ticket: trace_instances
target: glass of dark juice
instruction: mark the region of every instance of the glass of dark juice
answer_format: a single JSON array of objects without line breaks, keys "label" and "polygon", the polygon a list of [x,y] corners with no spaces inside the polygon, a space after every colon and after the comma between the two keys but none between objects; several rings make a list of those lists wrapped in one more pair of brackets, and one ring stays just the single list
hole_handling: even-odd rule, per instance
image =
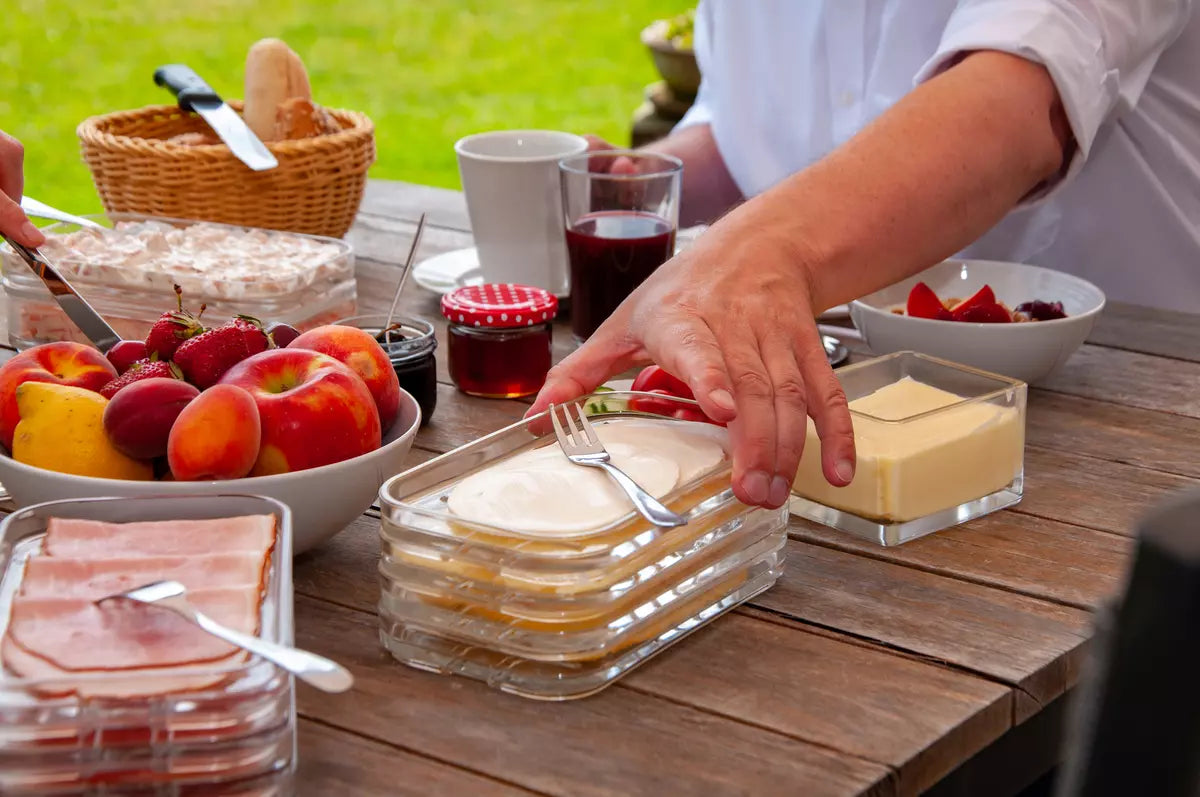
[{"label": "glass of dark juice", "polygon": [[572,333],[578,342],[585,341],[637,286],[673,255],[678,217],[682,162],[674,157],[641,152],[619,150],[587,153],[563,159],[559,162],[570,273],[570,306]]}]

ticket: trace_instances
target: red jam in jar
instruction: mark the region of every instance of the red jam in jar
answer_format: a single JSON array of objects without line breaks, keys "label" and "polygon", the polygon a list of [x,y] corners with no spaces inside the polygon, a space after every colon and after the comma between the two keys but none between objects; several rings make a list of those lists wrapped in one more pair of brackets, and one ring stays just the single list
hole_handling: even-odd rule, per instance
[{"label": "red jam in jar", "polygon": [[442,313],[449,322],[447,344],[450,375],[457,387],[467,394],[492,398],[509,398],[533,395],[542,387],[551,364],[552,323],[557,313],[557,298],[541,288],[507,284],[487,284],[460,288],[444,296],[441,303]]}]

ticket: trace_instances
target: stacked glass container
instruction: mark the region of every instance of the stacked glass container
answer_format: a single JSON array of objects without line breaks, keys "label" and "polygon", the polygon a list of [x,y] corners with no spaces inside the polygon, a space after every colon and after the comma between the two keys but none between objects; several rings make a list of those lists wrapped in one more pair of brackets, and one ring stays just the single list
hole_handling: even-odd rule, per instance
[{"label": "stacked glass container", "polygon": [[[735,498],[730,487],[730,458],[671,491],[662,502],[689,519],[685,527],[657,528],[632,511],[607,526],[570,536],[545,536],[506,526],[503,517],[488,525],[464,521],[447,510],[447,496],[463,477],[529,448],[557,444],[544,413],[508,427],[390,479],[381,489],[381,642],[398,660],[421,669],[476,678],[507,692],[540,699],[563,700],[595,693],[683,636],[771,586],[781,573],[787,511],[747,507]],[[666,423],[691,424],[670,415],[678,407],[696,408],[694,402],[655,395],[655,411],[632,411],[640,394],[608,392],[581,399],[594,423],[651,417]]]},{"label": "stacked glass container", "polygon": [[[292,676],[256,656],[241,661],[85,675],[55,680],[24,678],[0,668],[0,794],[43,795],[254,795],[261,797],[292,794],[296,755],[294,686]],[[290,645],[293,638],[290,514],[283,504],[261,496],[231,496],[78,499],[40,504],[13,513],[0,527],[0,639],[6,631],[13,597],[19,588],[25,561],[39,550],[49,517],[93,519],[110,522],[161,521],[275,514],[278,534],[270,559],[260,613],[259,636]],[[70,692],[85,678],[96,692],[134,678],[142,690],[158,679],[213,675],[221,679],[214,685],[194,690],[172,692],[165,684],[163,693],[141,697],[81,697]]]},{"label": "stacked glass container", "polygon": [[[283,322],[304,330],[355,314],[356,305],[355,259],[351,245],[342,240],[296,233],[257,230],[259,236],[295,239],[313,247],[320,245],[326,253],[301,267],[282,270],[268,258],[245,258],[246,273],[237,278],[157,271],[151,267],[127,268],[91,257],[81,259],[51,257],[53,263],[80,293],[124,339],[143,339],[162,313],[176,308],[173,284],[183,287],[185,307],[195,312],[205,303],[204,319],[213,324],[242,313],[269,322]],[[58,306],[41,280],[6,245],[0,248],[0,262],[11,346],[21,349],[58,340],[89,342]],[[84,216],[106,227],[121,223],[154,222],[182,229],[200,222],[124,213]],[[43,229],[48,236],[65,235],[82,229],[74,224],[56,223]],[[235,236],[251,229],[204,221],[205,226]],[[103,234],[118,236],[123,233],[115,231]]]}]

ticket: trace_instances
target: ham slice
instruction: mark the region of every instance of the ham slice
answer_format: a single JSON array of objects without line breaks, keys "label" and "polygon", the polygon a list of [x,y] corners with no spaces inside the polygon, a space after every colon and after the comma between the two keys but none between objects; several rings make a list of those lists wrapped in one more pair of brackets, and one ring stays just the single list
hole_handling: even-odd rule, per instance
[{"label": "ham slice", "polygon": [[275,518],[271,514],[220,519],[111,523],[90,520],[53,518],[49,522],[43,545],[43,552],[54,557],[71,558],[104,559],[119,557],[144,557],[243,552],[264,556],[273,548],[275,541]]},{"label": "ham slice", "polygon": [[[13,600],[7,636],[27,651],[64,670],[115,670],[177,666],[217,660],[231,655],[238,649],[208,633],[171,611],[126,600],[105,601],[100,604],[82,598],[34,598],[18,596]],[[258,595],[245,588],[198,589],[188,594],[189,601],[198,609],[221,624],[246,633],[254,633],[258,624]]]},{"label": "ham slice", "polygon": [[242,587],[257,594],[264,580],[265,556],[248,552],[199,556],[183,556],[99,559],[67,559],[54,556],[33,556],[27,561],[20,587],[20,595],[24,597],[97,599],[160,580],[177,580],[191,591],[200,589]]}]

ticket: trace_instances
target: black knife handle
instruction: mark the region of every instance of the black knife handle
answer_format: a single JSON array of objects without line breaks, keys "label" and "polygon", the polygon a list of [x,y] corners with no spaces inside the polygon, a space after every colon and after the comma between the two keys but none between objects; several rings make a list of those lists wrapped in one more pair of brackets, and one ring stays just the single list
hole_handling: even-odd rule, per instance
[{"label": "black knife handle", "polygon": [[180,64],[172,64],[159,67],[154,73],[155,84],[170,90],[177,98],[180,108],[186,111],[193,110],[192,103],[196,101],[206,101],[212,103],[221,103],[221,98],[199,75],[188,66]]}]

